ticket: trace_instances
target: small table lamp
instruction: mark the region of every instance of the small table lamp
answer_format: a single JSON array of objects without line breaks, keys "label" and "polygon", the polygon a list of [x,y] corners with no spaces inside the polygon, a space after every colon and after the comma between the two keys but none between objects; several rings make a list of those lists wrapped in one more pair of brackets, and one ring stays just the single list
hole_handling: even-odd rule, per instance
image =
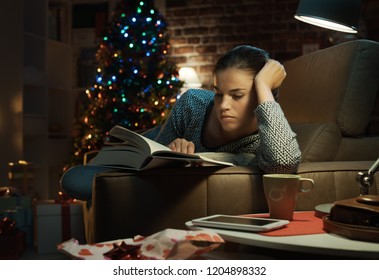
[{"label": "small table lamp", "polygon": [[358,25],[361,12],[361,0],[300,0],[297,11],[294,17],[299,20],[310,24],[342,32],[353,33],[357,33]]},{"label": "small table lamp", "polygon": [[179,69],[179,79],[185,82],[184,83],[182,90],[182,93],[188,89],[193,88],[200,88],[202,87],[202,83],[201,83],[199,78],[194,68],[190,67],[183,67]]}]

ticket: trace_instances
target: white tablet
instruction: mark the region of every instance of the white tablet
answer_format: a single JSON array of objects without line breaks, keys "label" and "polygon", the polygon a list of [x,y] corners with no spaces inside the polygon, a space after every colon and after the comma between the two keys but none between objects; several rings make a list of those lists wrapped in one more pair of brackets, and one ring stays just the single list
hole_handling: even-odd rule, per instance
[{"label": "white tablet", "polygon": [[264,231],[268,231],[282,227],[290,222],[288,220],[284,220],[267,218],[249,217],[229,215],[221,215],[219,214],[201,218],[193,219],[192,222],[195,226],[219,228],[237,230],[259,232]]}]

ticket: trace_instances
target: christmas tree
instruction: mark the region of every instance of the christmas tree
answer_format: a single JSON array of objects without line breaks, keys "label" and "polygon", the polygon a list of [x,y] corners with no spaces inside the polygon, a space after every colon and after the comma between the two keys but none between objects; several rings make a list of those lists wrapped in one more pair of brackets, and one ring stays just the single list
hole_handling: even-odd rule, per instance
[{"label": "christmas tree", "polygon": [[164,121],[177,98],[183,83],[178,78],[178,72],[175,64],[168,59],[169,39],[167,32],[167,26],[163,17],[154,6],[153,0],[120,0],[117,5],[102,39],[96,55],[97,70],[94,74],[94,83],[92,87],[86,90],[85,94],[79,97],[80,113],[75,125],[73,151],[73,164],[82,163],[83,157],[86,152],[100,149],[107,139],[107,133],[114,125],[119,124],[132,130],[142,130],[156,126]]}]

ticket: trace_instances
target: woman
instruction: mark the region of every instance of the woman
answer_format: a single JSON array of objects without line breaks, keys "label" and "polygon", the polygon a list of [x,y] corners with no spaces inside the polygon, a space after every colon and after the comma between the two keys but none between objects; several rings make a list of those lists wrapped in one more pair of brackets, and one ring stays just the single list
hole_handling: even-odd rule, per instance
[{"label": "woman", "polygon": [[258,48],[243,45],[234,48],[219,59],[214,70],[214,92],[202,90],[189,90],[177,101],[161,131],[155,140],[169,147],[173,150],[186,153],[213,152],[226,152],[236,154],[248,153],[256,156],[249,164],[255,164],[266,173],[290,173],[295,172],[301,159],[301,153],[295,137],[279,105],[276,101],[278,89],[286,75],[284,68],[279,62],[269,59],[268,53]]},{"label": "woman", "polygon": [[[266,51],[250,46],[239,46],[226,53],[216,64],[214,72],[214,92],[205,90],[190,90],[183,94],[173,107],[169,116],[155,140],[175,151],[187,153],[213,152],[233,157],[232,161],[237,164],[255,165],[267,173],[290,173],[295,172],[301,159],[301,154],[295,137],[279,105],[276,101],[277,89],[284,79],[286,74],[284,68],[279,62],[270,59]],[[108,167],[86,165],[72,167],[61,177],[61,185],[67,194],[78,199],[90,201],[92,196],[92,185],[94,177],[97,173],[113,169]]]}]

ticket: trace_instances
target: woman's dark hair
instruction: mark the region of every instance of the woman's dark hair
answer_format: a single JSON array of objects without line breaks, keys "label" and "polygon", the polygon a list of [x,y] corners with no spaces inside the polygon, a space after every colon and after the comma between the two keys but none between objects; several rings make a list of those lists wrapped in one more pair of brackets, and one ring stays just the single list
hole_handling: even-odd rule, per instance
[{"label": "woman's dark hair", "polygon": [[[215,74],[221,71],[225,70],[229,68],[234,68],[250,72],[252,75],[256,75],[263,67],[269,58],[269,53],[259,48],[247,45],[242,45],[234,48],[224,54],[217,62],[214,69],[213,73]],[[272,91],[275,99],[277,98],[278,94],[278,88]]]}]

